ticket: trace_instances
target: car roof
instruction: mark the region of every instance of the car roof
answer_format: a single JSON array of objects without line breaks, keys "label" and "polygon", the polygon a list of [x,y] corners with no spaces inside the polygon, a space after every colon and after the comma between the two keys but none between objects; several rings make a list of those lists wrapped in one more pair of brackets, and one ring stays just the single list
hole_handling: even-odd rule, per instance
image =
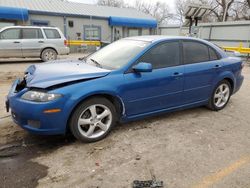
[{"label": "car roof", "polygon": [[124,38],[127,40],[136,40],[150,42],[155,42],[163,40],[167,40],[176,39],[180,40],[181,39],[186,39],[200,41],[204,41],[204,40],[191,37],[181,36],[175,36],[159,35],[143,35],[145,36],[140,36],[130,37]]},{"label": "car roof", "polygon": [[59,29],[57,27],[53,27],[43,26],[5,26],[7,27],[3,27],[1,30],[13,28],[42,28],[55,29]]},{"label": "car roof", "polygon": [[198,38],[183,36],[175,36],[157,35],[143,35],[145,36],[141,36],[129,37],[123,39],[126,40],[132,40],[143,41],[153,43],[162,42],[160,41],[175,40],[190,40],[200,42],[205,44],[211,47],[217,51],[222,57],[226,57],[227,56],[223,50],[218,46],[206,40],[205,40]]}]

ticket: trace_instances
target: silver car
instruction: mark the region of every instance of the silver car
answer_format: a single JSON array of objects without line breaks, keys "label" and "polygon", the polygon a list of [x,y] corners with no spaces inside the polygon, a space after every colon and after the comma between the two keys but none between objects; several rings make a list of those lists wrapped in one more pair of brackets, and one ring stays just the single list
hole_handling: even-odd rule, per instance
[{"label": "silver car", "polygon": [[69,49],[67,45],[67,42],[65,38],[60,29],[53,27],[46,27],[24,26],[11,26],[9,27],[5,27],[0,30],[0,58],[11,58],[16,57],[14,58],[21,57],[25,58],[28,57],[40,57],[44,61],[49,61],[57,59],[57,55],[64,55],[69,54]]}]

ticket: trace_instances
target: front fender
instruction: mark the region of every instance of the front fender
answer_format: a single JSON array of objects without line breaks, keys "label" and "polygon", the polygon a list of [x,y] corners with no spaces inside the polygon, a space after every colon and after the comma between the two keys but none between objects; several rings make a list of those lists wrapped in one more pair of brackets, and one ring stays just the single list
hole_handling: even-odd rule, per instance
[{"label": "front fender", "polygon": [[[114,78],[114,80],[102,79],[96,79],[94,80],[88,81],[75,84],[71,85],[61,88],[57,89],[57,91],[52,91],[54,92],[63,94],[67,99],[64,106],[65,123],[65,127],[66,129],[68,119],[69,119],[72,113],[77,106],[79,104],[83,101],[92,96],[99,95],[106,95],[111,96],[115,98],[119,101],[122,106],[123,110],[123,116],[125,113],[125,106],[123,101],[120,95],[119,96],[119,91],[118,87],[115,87],[117,81],[117,85],[119,83],[119,79],[118,78],[116,82]],[[88,88],[86,89],[80,89],[82,88]]]}]

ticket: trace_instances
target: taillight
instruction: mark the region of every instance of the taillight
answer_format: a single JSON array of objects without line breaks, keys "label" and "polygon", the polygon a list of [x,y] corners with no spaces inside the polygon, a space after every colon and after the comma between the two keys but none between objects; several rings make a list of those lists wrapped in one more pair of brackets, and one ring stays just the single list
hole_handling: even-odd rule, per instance
[{"label": "taillight", "polygon": [[68,46],[68,44],[67,40],[64,40],[64,45],[67,46]]},{"label": "taillight", "polygon": [[242,70],[243,69],[245,65],[245,62],[242,62],[241,65]]}]

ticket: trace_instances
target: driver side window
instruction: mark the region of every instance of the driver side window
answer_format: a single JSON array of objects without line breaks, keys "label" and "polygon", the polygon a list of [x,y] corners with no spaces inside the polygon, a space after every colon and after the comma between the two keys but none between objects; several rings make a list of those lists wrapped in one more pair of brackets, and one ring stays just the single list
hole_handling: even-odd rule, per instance
[{"label": "driver side window", "polygon": [[163,68],[167,67],[176,66],[180,64],[180,57],[179,42],[177,41],[170,41],[172,42],[167,42],[161,43],[155,46],[145,53],[137,62],[142,62],[151,63],[154,70],[155,69]]}]

